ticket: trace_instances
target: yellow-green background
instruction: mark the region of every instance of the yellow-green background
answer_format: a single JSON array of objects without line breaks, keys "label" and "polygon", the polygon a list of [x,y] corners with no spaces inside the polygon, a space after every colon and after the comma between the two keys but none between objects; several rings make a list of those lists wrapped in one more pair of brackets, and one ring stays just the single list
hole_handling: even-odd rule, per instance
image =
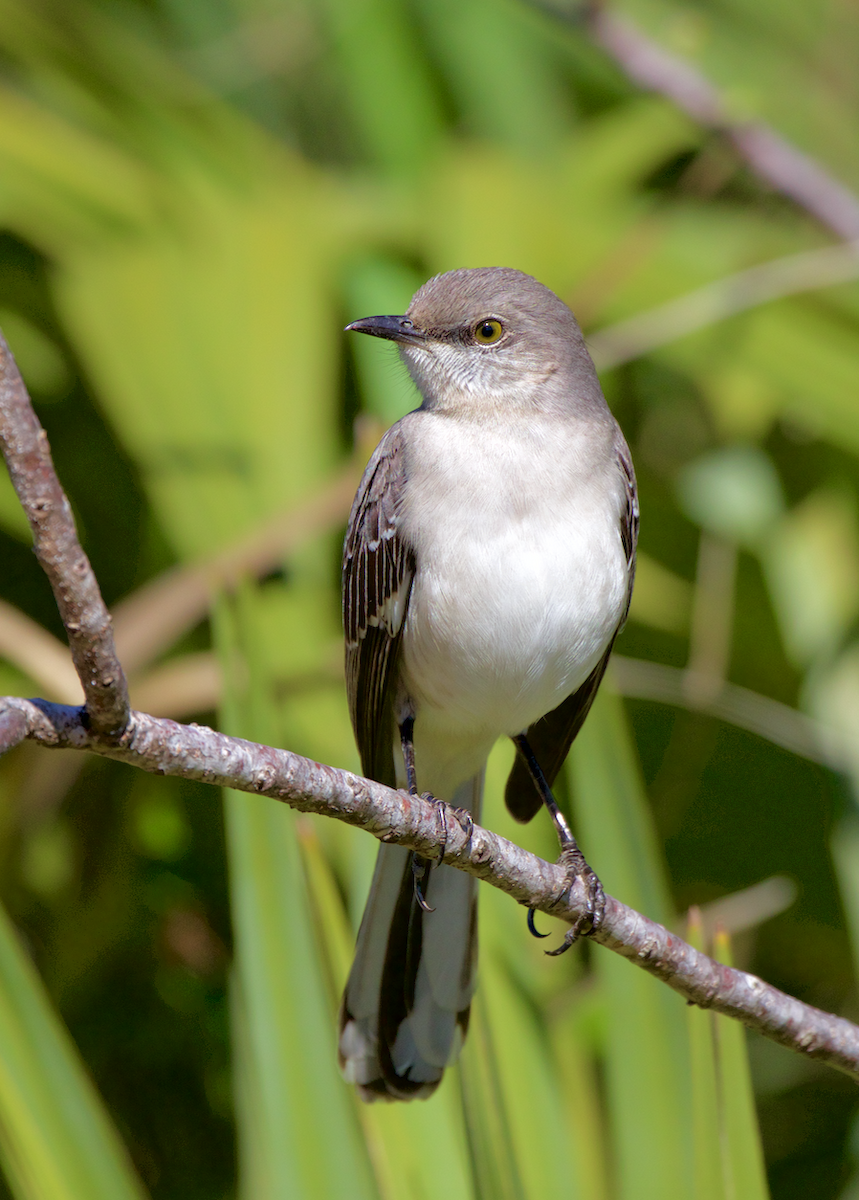
[{"label": "yellow-green background", "polygon": [[[722,138],[633,86],[579,26],[510,0],[0,0],[0,323],[20,360],[108,603],[117,605],[161,573],[191,568],[260,538],[279,546],[258,570],[219,586],[183,620],[188,572],[165,594],[169,632],[155,641],[152,604],[125,621],[150,648],[127,656],[136,695],[157,695],[159,709],[356,769],[339,663],[338,562],[350,477],[380,431],[414,402],[391,347],[341,336],[348,319],[401,310],[429,274],[459,266],[512,265],[538,276],[575,307],[587,335],[760,262],[833,244],[834,235],[759,181]],[[625,962],[590,947],[547,960],[511,900],[482,889],[481,982],[464,1060],[428,1104],[362,1109],[335,1072],[334,1015],[375,850],[371,837],[253,799],[22,746],[0,764],[0,1121],[1,1193],[36,1200],[286,1198],[694,1200],[859,1197],[855,1084],[777,1048],[699,1012]],[[858,1016],[854,961],[859,938],[859,835],[851,778],[859,778],[859,285],[849,282],[776,300],[674,339],[602,376],[637,462],[642,510],[640,587],[619,654],[676,669],[699,666],[818,722],[799,754],[794,713],[767,707],[769,739],[748,731],[749,696],[734,692],[723,721],[696,711],[694,686],[660,703],[652,671],[637,700],[601,695],[561,785],[588,857],[612,893],[665,922],[777,875],[768,908],[742,899],[734,959],[814,1005]],[[849,186],[859,189],[859,12],[835,0],[630,1],[619,11],[711,78],[737,119],[764,118]],[[62,632],[9,485],[0,483],[0,597],[53,636]],[[68,698],[55,647],[36,667],[2,608],[0,690]],[[498,800],[510,749],[500,747],[490,766],[486,823],[552,857],[548,822],[515,831]]]}]

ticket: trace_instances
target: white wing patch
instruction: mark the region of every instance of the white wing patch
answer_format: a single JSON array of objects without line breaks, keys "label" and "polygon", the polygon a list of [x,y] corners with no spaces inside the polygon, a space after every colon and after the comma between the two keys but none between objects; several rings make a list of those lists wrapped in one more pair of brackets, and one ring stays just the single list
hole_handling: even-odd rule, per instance
[{"label": "white wing patch", "polygon": [[388,595],[374,613],[367,618],[367,625],[374,627],[383,626],[391,637],[398,635],[402,626],[406,611],[411,581],[411,572],[402,581],[400,587]]}]

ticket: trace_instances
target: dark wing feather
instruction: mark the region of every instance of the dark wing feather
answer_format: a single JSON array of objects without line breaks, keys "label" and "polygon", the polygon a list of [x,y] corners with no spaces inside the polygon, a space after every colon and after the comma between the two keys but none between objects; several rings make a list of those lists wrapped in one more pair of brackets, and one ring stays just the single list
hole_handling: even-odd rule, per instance
[{"label": "dark wing feather", "polygon": [[[606,669],[615,638],[626,620],[634,582],[636,550],[639,524],[639,510],[635,477],[629,450],[623,438],[619,437],[617,458],[626,489],[626,505],[621,515],[620,536],[627,560],[628,576],[627,601],[623,617],[601,660],[578,690],[527,730],[526,737],[550,786],[554,783],[572,744],[589,712]],[[516,820],[524,823],[530,820],[541,807],[541,800],[523,759],[517,755],[506,786],[505,801],[508,809]]]},{"label": "dark wing feather", "polygon": [[622,629],[628,614],[635,578],[637,544],[639,531],[639,506],[636,480],[630,452],[625,440],[620,436],[617,451],[617,456],[625,484],[626,506],[621,518],[620,534],[627,561],[628,573],[628,586],[626,607],[618,632]]},{"label": "dark wing feather", "polygon": [[364,773],[380,782],[395,786],[393,753],[395,693],[400,637],[407,610],[414,569],[414,554],[400,534],[400,514],[405,477],[404,458],[399,426],[394,426],[382,439],[368,465],[353,505],[344,546],[342,601],[346,648],[346,681],[350,713]]}]

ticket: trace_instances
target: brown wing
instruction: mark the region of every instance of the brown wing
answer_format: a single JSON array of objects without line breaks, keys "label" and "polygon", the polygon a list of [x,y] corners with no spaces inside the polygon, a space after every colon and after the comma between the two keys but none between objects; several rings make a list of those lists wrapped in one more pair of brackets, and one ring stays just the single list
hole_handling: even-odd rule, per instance
[{"label": "brown wing", "polygon": [[380,782],[395,786],[393,754],[394,728],[393,706],[401,633],[407,610],[414,571],[414,554],[399,532],[401,502],[405,476],[399,424],[388,431],[371,458],[355,498],[344,545],[342,588],[343,618],[346,641],[346,681],[350,713],[364,773]]},{"label": "brown wing", "polygon": [[[627,561],[628,575],[627,602],[623,617],[601,660],[578,690],[527,730],[526,737],[550,786],[555,780],[574,740],[584,723],[606,669],[615,638],[626,620],[633,587],[639,522],[639,510],[635,477],[629,450],[623,438],[619,436],[617,456],[626,489],[626,504],[621,516],[620,535]],[[529,821],[541,807],[541,800],[523,760],[517,755],[506,786],[505,801],[508,809],[515,819],[523,823]]]}]

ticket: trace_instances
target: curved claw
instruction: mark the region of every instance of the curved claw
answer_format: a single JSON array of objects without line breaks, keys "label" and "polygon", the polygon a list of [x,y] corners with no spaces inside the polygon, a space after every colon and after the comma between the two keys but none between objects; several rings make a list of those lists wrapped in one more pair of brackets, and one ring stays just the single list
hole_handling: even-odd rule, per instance
[{"label": "curved claw", "polygon": [[542,939],[548,937],[549,933],[540,933],[536,928],[534,921],[535,908],[529,906],[527,918],[527,926],[529,931],[533,937]]},{"label": "curved claw", "polygon": [[414,895],[415,899],[422,911],[430,914],[436,910],[428,904],[423,894],[422,886],[422,882],[426,875],[428,868],[427,860],[423,859],[415,854],[412,859],[412,864]]},{"label": "curved claw", "polygon": [[575,942],[579,937],[578,924],[572,927],[565,936],[561,945],[552,950],[546,950],[544,953],[548,956],[558,956],[566,952]]},{"label": "curved claw", "polygon": [[436,810],[436,816],[440,831],[440,842],[437,859],[435,865],[442,865],[447,844],[447,833],[446,814],[447,806],[445,802],[439,799],[429,792],[421,793],[420,798],[433,804]]},{"label": "curved claw", "polygon": [[600,922],[594,912],[590,910],[582,915],[570,928],[565,935],[561,945],[552,950],[544,951],[549,956],[558,956],[564,953],[582,936],[593,932],[598,926]]},{"label": "curved claw", "polygon": [[582,877],[587,890],[587,909],[574,923],[567,932],[560,947],[544,952],[549,956],[558,956],[566,952],[579,938],[596,932],[602,923],[604,915],[606,901],[602,883],[579,854],[580,863],[573,859],[569,866],[570,872],[567,892],[578,876]]},{"label": "curved claw", "polygon": [[469,840],[470,840],[473,834],[474,826],[474,821],[471,813],[468,809],[460,807],[453,807],[452,810],[455,817]]}]

